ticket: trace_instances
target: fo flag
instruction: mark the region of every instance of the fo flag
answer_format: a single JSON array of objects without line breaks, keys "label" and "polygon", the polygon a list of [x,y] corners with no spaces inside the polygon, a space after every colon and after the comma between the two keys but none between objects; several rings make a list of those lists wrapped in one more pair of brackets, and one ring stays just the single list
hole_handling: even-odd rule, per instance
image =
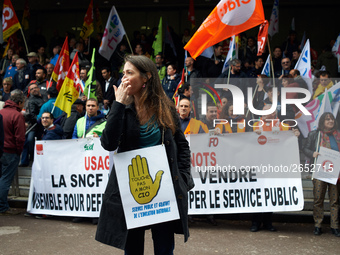
[{"label": "fo flag", "polygon": [[227,0],[221,0],[218,4],[206,19],[184,48],[185,50],[189,51],[190,55],[195,59],[207,48],[225,39],[249,29],[264,22],[264,14],[262,2],[261,0],[243,0],[239,1]]},{"label": "fo flag", "polygon": [[307,84],[308,86],[309,91],[312,93],[313,91],[311,77],[312,79],[311,70],[311,63],[310,44],[309,39],[307,39],[307,40],[304,47],[296,64],[294,68],[295,69],[299,70],[301,75]]},{"label": "fo flag", "polygon": [[266,19],[265,22],[260,26],[258,36],[258,51],[257,56],[261,56],[263,54],[265,47],[266,41],[267,43],[268,31],[268,22]]},{"label": "fo flag", "polygon": [[270,77],[270,54],[269,54],[265,63],[262,70],[261,74],[265,75],[269,77]]},{"label": "fo flag", "polygon": [[125,34],[125,30],[116,10],[114,6],[113,6],[110,13],[109,17],[107,21],[103,36],[99,50],[99,53],[108,60],[109,60],[116,48],[123,38]]},{"label": "fo flag", "polygon": [[3,39],[5,41],[13,34],[18,30],[21,29],[21,26],[18,20],[15,12],[10,0],[4,0],[3,6],[2,19]]}]

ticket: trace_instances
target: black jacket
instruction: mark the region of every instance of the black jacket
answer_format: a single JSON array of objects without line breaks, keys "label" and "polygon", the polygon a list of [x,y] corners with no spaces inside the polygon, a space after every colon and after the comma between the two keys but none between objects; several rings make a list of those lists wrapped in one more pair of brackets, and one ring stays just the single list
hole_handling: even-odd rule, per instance
[{"label": "black jacket", "polygon": [[[173,181],[180,216],[180,220],[173,221],[175,233],[183,233],[185,242],[189,238],[188,220],[187,216],[188,210],[188,197],[187,193],[194,185],[190,170],[190,152],[188,143],[178,124],[174,136],[169,128],[164,131],[164,141],[170,169]],[[114,246],[121,249],[125,248],[128,232],[126,225],[122,203],[118,186],[115,167],[113,166],[104,196],[96,236],[96,240],[106,244]],[[140,124],[136,116],[134,105],[130,105],[126,106],[114,100],[113,106],[108,116],[106,126],[101,137],[101,143],[104,149],[112,151],[118,147],[118,151],[121,152],[139,149]],[[178,119],[174,112],[174,118]]]},{"label": "black jacket", "polygon": [[314,130],[314,131],[309,132],[306,142],[303,148],[303,151],[305,155],[311,159],[313,159],[313,154],[316,150],[318,137],[319,132],[318,130]]},{"label": "black jacket", "polygon": [[106,82],[105,80],[103,81],[101,86],[103,94],[103,100],[105,100],[105,99],[110,101],[110,105],[111,107],[112,103],[115,99],[115,94],[113,86],[114,85],[118,86],[117,82],[119,81],[113,77],[112,76],[107,90],[105,93]]},{"label": "black jacket", "polygon": [[28,112],[31,114],[36,118],[40,111],[40,109],[44,103],[42,96],[35,96],[31,95],[28,102]]}]

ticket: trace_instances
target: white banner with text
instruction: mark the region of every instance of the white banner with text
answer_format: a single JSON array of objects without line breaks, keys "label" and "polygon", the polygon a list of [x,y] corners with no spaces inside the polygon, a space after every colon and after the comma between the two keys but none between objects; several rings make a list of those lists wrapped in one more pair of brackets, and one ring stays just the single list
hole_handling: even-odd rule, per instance
[{"label": "white banner with text", "polygon": [[308,171],[308,167],[300,165],[299,158],[298,141],[292,131],[283,131],[279,132],[262,132],[261,136],[254,132],[229,134],[216,136],[207,134],[190,135],[190,139],[192,172],[196,186],[189,193],[189,214],[216,214],[262,212],[295,211],[302,210],[304,203],[301,175],[301,171]]}]

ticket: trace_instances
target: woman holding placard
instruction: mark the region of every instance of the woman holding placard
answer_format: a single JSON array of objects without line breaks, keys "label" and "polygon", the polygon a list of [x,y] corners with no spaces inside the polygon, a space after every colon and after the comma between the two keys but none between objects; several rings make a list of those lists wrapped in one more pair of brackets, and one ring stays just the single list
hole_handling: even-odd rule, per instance
[{"label": "woman holding placard", "polygon": [[[337,237],[340,237],[340,232],[338,228],[338,224],[339,196],[337,186],[330,183],[313,178],[313,192],[314,198],[313,215],[315,224],[314,235],[322,235],[321,226],[324,215],[324,200],[326,191],[328,186],[328,191],[330,203],[331,229],[332,233]],[[304,148],[304,152],[308,157],[312,158],[316,158],[320,155],[319,151],[319,147],[325,147],[332,150],[339,151],[340,145],[340,134],[337,130],[337,124],[335,118],[332,113],[326,112],[321,115],[318,125],[318,129],[309,133],[307,141]],[[314,167],[315,171],[318,171],[319,167]],[[323,166],[321,166],[320,171],[322,170]]]},{"label": "woman holding placard", "polygon": [[[190,153],[188,143],[180,127],[178,117],[174,105],[166,95],[161,85],[155,64],[149,58],[142,56],[128,56],[124,66],[122,82],[120,86],[115,88],[116,101],[113,102],[112,107],[107,119],[107,123],[101,138],[102,146],[107,150],[112,151],[118,148],[118,152],[126,152],[143,148],[164,144],[167,158],[169,162],[170,171],[177,203],[180,219],[138,228],[127,229],[126,219],[124,213],[120,191],[118,185],[119,181],[116,172],[125,170],[113,167],[105,193],[96,235],[96,240],[125,250],[125,254],[144,254],[144,230],[151,228],[155,254],[173,254],[174,246],[174,233],[183,233],[185,242],[189,238],[187,211],[188,212],[187,193],[194,185],[190,170]],[[129,175],[140,166],[148,167],[145,158],[135,157],[129,167]],[[162,171],[158,171],[152,184],[161,187]],[[137,203],[144,204],[150,200],[138,200],[139,196],[133,194]],[[130,181],[131,194],[134,189]]]}]

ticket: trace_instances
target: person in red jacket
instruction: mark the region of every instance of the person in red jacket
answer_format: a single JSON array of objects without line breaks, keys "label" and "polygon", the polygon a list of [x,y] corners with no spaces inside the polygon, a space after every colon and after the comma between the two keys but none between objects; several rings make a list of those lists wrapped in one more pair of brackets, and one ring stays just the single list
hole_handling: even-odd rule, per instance
[{"label": "person in red jacket", "polygon": [[9,207],[7,199],[9,189],[14,177],[18,167],[21,152],[22,152],[25,140],[25,121],[21,111],[24,105],[25,98],[23,92],[17,89],[13,91],[12,90],[10,98],[6,102],[4,108],[0,112],[3,118],[4,138],[5,136],[4,143],[3,154],[1,158],[2,168],[2,175],[0,179],[0,213],[4,213],[8,211]]}]

